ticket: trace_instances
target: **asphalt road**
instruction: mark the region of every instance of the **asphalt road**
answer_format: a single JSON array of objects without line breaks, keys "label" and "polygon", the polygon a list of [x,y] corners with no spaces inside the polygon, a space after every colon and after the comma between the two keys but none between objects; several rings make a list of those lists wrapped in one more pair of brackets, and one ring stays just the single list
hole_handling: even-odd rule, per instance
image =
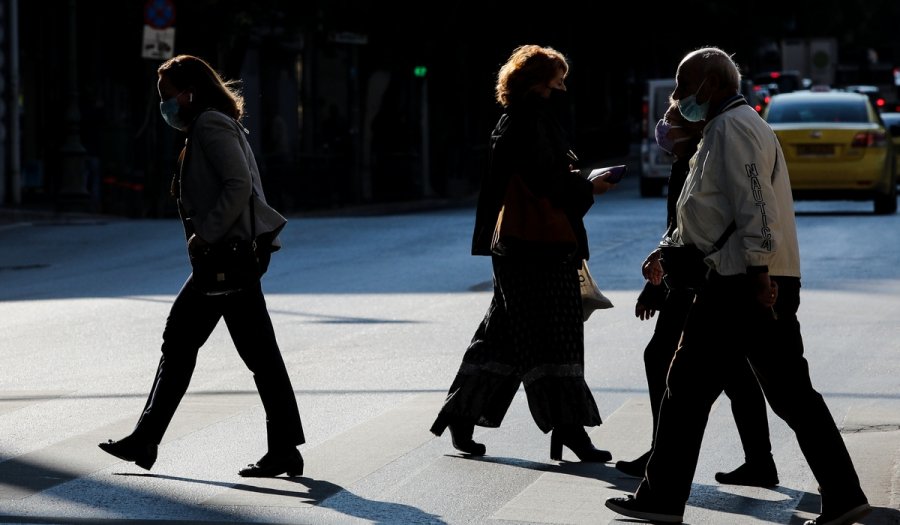
[{"label": "asphalt road", "polygon": [[[567,450],[563,463],[549,460],[549,437],[536,429],[521,391],[499,429],[477,429],[476,439],[485,443],[489,454],[476,460],[456,454],[447,435],[435,438],[428,431],[471,336],[490,300],[490,261],[468,255],[473,209],[463,208],[335,217],[291,217],[264,285],[277,335],[293,381],[307,436],[304,476],[265,480],[240,478],[236,472],[265,451],[264,415],[251,378],[220,325],[202,350],[192,384],[160,448],[159,459],[149,472],[99,451],[97,443],[129,433],[145,401],[159,357],[160,337],[170,303],[189,271],[178,221],[88,217],[18,222],[0,228],[0,523],[41,523],[566,524],[627,522],[603,507],[604,499],[633,490],[637,482],[606,464],[580,464]],[[863,524],[900,524],[900,300],[900,216],[872,216],[868,203],[797,203],[804,282],[800,315],[813,381],[827,401],[847,443],[875,511]],[[649,446],[650,417],[641,354],[654,326],[633,316],[633,304],[642,285],[638,266],[663,230],[664,200],[639,198],[636,178],[627,179],[614,192],[599,198],[587,217],[593,274],[616,307],[595,313],[586,324],[586,376],[605,422],[591,431],[595,443],[618,459],[633,459]],[[798,524],[818,513],[816,483],[786,425],[770,412],[771,435],[781,484],[773,490],[717,485],[712,474],[738,466],[743,457],[726,396],[712,410],[685,520],[693,524]]]}]

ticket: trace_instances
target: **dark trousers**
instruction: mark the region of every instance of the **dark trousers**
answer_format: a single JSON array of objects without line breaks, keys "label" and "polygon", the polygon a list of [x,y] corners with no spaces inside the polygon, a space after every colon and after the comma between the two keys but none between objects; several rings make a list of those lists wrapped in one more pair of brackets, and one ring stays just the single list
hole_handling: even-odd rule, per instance
[{"label": "dark trousers", "polygon": [[[772,462],[766,402],[758,381],[744,355],[738,352],[730,352],[722,356],[723,369],[716,372],[722,376],[722,388],[731,401],[731,408],[747,462]],[[694,298],[694,293],[689,291],[671,291],[667,295],[657,318],[654,333],[644,351],[644,360],[652,413],[654,443],[658,422],[658,415],[661,403],[666,391],[666,380],[671,362],[679,343],[684,325]]]},{"label": "dark trousers", "polygon": [[207,296],[198,292],[189,278],[180,291],[171,308],[163,335],[162,354],[150,394],[133,434],[144,441],[159,444],[190,382],[200,347],[205,343],[220,319],[223,318],[239,355],[253,375],[266,415],[268,450],[277,450],[302,444],[305,440],[293,388],[277,343],[262,291],[258,283],[255,288],[223,296]]},{"label": "dark trousers", "polygon": [[713,275],[705,289],[698,295],[685,323],[682,341],[671,364],[667,382],[668,387],[660,408],[655,447],[648,464],[645,477],[636,492],[636,497],[669,509],[683,509],[689,495],[703,436],[712,404],[725,387],[727,360],[743,353],[750,363],[773,410],[794,432],[804,456],[821,487],[823,512],[866,501],[849,454],[824,399],[812,386],[796,313],[799,306],[800,281],[795,278],[777,278],[779,293],[775,308],[777,320],[770,310],[757,304],[746,276],[724,277]]}]

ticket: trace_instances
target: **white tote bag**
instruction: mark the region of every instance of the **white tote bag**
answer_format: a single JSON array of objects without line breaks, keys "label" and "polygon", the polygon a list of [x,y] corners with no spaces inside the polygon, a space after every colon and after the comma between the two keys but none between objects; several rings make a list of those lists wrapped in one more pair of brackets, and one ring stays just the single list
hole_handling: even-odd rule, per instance
[{"label": "white tote bag", "polygon": [[578,271],[580,282],[583,311],[583,319],[585,323],[595,310],[611,308],[615,305],[602,293],[590,272],[588,266],[587,261],[583,259],[582,264]]}]

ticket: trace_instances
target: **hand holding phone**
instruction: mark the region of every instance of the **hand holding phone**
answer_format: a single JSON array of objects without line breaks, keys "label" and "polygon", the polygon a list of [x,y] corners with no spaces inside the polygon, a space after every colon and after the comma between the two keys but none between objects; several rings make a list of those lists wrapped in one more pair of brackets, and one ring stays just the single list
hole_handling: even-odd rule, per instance
[{"label": "hand holding phone", "polygon": [[613,184],[619,183],[627,172],[627,165],[618,165],[614,166],[594,169],[589,174],[587,178],[591,181],[595,180],[597,178],[601,178],[606,182]]}]

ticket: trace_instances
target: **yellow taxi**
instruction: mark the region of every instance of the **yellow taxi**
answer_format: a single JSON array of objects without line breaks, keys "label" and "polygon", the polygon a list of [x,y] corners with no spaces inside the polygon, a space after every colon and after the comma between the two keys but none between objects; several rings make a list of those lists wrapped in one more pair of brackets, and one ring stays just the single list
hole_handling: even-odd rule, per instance
[{"label": "yellow taxi", "polygon": [[894,214],[897,209],[897,187],[895,179],[895,156],[890,134],[866,95],[839,91],[796,91],[772,96],[762,115],[775,132],[782,146],[787,164],[795,199],[826,200],[873,200],[875,214]]}]

